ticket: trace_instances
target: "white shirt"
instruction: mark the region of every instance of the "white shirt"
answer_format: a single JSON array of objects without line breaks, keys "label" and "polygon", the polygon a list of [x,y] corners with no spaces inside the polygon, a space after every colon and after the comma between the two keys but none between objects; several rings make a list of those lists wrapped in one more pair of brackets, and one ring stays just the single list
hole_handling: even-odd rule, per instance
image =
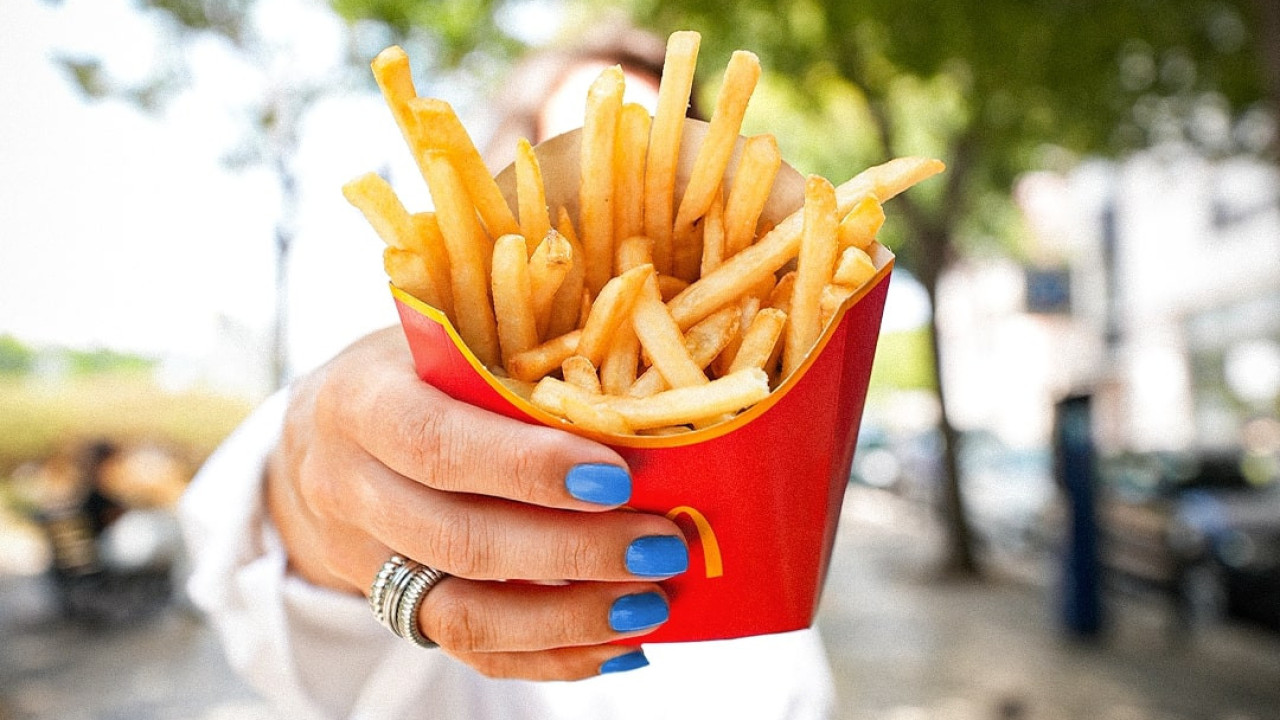
[{"label": "white shirt", "polygon": [[180,514],[193,566],[188,590],[194,603],[207,613],[223,641],[231,665],[272,704],[282,719],[307,720],[312,718],[486,720],[651,720],[688,718],[709,719],[814,720],[830,717],[835,695],[823,647],[815,630],[723,641],[644,645],[649,667],[576,682],[534,682],[489,679],[437,650],[423,650],[393,635],[375,621],[365,598],[318,587],[286,572],[286,552],[265,511],[261,490],[266,458],[279,437],[288,396],[281,391],[264,403],[208,460],[183,498]]}]

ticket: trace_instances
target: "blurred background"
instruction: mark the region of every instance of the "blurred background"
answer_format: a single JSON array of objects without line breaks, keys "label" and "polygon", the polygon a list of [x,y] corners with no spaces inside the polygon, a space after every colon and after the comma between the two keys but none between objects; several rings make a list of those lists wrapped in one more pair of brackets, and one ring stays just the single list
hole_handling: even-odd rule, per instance
[{"label": "blurred background", "polygon": [[4,0],[0,19],[0,718],[260,718],[267,710],[230,674],[208,629],[182,598],[183,553],[171,510],[196,467],[259,400],[368,331],[395,322],[376,237],[339,195],[343,182],[371,169],[387,176],[410,208],[427,205],[424,187],[372,82],[367,61],[392,42],[409,51],[420,93],[450,100],[480,145],[496,127],[492,102],[513,62],[529,49],[589,39],[604,28],[701,31],[700,106],[709,108],[731,50],[755,50],[765,67],[743,133],[775,133],[788,163],[838,182],[891,155],[934,155],[949,164],[945,176],[892,201],[882,237],[898,256],[837,548],[819,620],[839,682],[841,718],[1280,718],[1280,5],[1269,0],[849,2],[838,0],[628,0],[607,8],[578,0],[233,0]]}]

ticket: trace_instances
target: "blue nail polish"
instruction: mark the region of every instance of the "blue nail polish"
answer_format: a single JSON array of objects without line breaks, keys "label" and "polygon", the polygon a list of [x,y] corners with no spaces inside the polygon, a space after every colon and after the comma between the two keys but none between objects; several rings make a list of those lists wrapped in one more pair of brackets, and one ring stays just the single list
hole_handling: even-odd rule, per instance
[{"label": "blue nail polish", "polygon": [[631,543],[626,552],[625,563],[628,570],[635,575],[646,577],[664,577],[671,576],[684,572],[688,569],[688,551],[680,536],[649,536],[639,538]]},{"label": "blue nail polish", "polygon": [[669,617],[669,608],[664,598],[655,591],[622,596],[615,600],[610,610],[609,619],[610,627],[617,632],[630,632],[654,627],[666,621]]},{"label": "blue nail polish", "polygon": [[628,671],[644,667],[650,665],[642,650],[637,650],[632,652],[612,658],[601,665],[599,670],[600,674],[605,674]]},{"label": "blue nail polish", "polygon": [[601,505],[619,505],[628,501],[631,493],[631,476],[625,468],[616,465],[601,463],[583,463],[571,468],[565,478],[565,484],[569,493],[577,499]]}]

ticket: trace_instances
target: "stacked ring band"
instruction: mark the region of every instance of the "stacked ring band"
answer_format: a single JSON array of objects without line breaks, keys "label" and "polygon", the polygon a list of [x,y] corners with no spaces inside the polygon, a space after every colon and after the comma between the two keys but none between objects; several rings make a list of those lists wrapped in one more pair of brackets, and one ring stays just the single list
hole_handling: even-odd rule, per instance
[{"label": "stacked ring band", "polygon": [[418,611],[428,591],[447,574],[398,554],[393,554],[380,568],[371,586],[369,601],[371,609],[377,620],[394,634],[406,639],[423,648],[433,648],[438,646],[422,633],[417,622]]}]

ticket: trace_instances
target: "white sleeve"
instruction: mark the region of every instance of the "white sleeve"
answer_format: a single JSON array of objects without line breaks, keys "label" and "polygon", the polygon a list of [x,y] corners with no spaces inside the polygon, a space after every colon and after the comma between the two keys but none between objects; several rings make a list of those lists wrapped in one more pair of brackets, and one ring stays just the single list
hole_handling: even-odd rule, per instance
[{"label": "white sleeve", "polygon": [[274,705],[282,718],[348,718],[356,709],[371,677],[393,652],[397,639],[374,621],[364,598],[318,587],[287,573],[287,556],[281,540],[266,514],[262,495],[265,461],[279,439],[288,398],[287,391],[280,391],[265,402],[209,458],[182,499],[179,514],[192,564],[188,590],[192,602],[207,615],[219,634],[232,667]]}]

